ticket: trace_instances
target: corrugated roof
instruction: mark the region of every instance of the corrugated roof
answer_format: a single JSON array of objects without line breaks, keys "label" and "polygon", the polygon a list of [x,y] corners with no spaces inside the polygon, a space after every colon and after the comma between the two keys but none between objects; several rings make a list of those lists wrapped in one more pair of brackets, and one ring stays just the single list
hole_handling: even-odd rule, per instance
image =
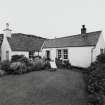
[{"label": "corrugated roof", "polygon": [[87,33],[84,35],[88,37],[82,37],[84,36],[80,34],[71,36],[58,38],[45,40],[44,45],[43,43],[43,48],[55,48],[70,47],[76,47],[91,46],[95,46],[97,43],[99,37],[101,33],[101,31],[95,31],[97,32],[93,32]]},{"label": "corrugated roof", "polygon": [[9,43],[12,50],[13,51],[40,51],[42,45],[45,40],[45,38],[38,37],[33,35],[28,35],[20,33],[14,33],[14,35],[13,33],[11,37],[7,37],[7,39]]}]

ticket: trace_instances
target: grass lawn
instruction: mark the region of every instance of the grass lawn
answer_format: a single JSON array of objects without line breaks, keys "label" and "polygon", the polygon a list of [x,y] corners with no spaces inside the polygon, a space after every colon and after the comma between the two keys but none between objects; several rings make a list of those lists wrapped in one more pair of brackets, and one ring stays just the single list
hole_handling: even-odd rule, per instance
[{"label": "grass lawn", "polygon": [[84,86],[83,75],[81,72],[73,71],[61,70],[59,70],[55,72],[43,71],[38,71],[29,73],[22,75],[13,75],[5,76],[0,78],[0,105],[86,105],[86,98],[84,90],[85,84]]}]

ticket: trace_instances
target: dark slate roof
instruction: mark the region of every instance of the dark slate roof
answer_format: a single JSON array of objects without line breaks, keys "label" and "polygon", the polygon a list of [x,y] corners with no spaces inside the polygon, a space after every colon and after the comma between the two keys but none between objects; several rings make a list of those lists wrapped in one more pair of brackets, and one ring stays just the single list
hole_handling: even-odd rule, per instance
[{"label": "dark slate roof", "polygon": [[0,34],[0,47],[1,47],[3,39],[3,34]]},{"label": "dark slate roof", "polygon": [[11,37],[7,37],[7,39],[9,43],[12,50],[13,51],[40,51],[42,45],[45,40],[45,38],[40,37],[32,35],[28,35],[20,33],[14,33],[14,35],[13,33]]},{"label": "dark slate roof", "polygon": [[70,47],[77,47],[92,46],[96,46],[98,40],[101,33],[101,31],[95,31],[97,32],[92,32],[84,34],[88,37],[83,37],[83,35],[81,34],[71,36],[58,38],[45,40],[44,45],[43,43],[43,48],[55,48]]}]

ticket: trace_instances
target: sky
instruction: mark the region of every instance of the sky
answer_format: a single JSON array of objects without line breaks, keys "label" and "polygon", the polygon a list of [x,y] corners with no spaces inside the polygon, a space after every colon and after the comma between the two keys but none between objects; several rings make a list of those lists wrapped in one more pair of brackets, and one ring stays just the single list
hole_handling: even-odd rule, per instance
[{"label": "sky", "polygon": [[61,37],[72,35],[79,34],[81,29],[81,25],[85,24],[87,29],[87,32],[89,32],[101,30],[104,32],[105,32],[105,0],[0,0],[0,33],[3,33],[3,29],[5,28],[5,24],[8,22],[9,23],[13,33],[20,33],[31,34],[39,36],[46,38],[50,38]]}]

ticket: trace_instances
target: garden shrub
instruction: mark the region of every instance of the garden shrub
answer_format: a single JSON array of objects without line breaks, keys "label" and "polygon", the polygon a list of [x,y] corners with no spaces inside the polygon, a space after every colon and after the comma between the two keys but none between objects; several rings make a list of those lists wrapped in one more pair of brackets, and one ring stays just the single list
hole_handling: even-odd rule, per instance
[{"label": "garden shrub", "polygon": [[105,63],[105,54],[102,54],[98,55],[96,60],[101,63]]},{"label": "garden shrub", "polygon": [[16,62],[20,60],[22,58],[24,58],[24,55],[13,55],[11,58],[11,62]]},{"label": "garden shrub", "polygon": [[24,64],[27,68],[27,72],[31,72],[33,68],[32,60],[30,60],[26,57],[23,55],[13,55],[12,58],[11,62],[20,62]]},{"label": "garden shrub", "polygon": [[51,67],[49,60],[45,60],[44,62],[43,69],[50,69]]},{"label": "garden shrub", "polygon": [[33,67],[33,71],[44,70],[51,68],[49,61],[45,59],[39,58],[35,59],[34,60],[32,63],[33,66],[31,67]]},{"label": "garden shrub", "polygon": [[70,65],[69,60],[64,60],[64,61],[58,58],[56,58],[55,61],[58,68],[62,68],[69,69],[71,68],[71,63]]},{"label": "garden shrub", "polygon": [[67,61],[63,61],[63,67],[67,69],[70,69],[71,67],[71,63],[70,65],[69,60],[65,60]]},{"label": "garden shrub", "polygon": [[12,63],[11,63],[10,67],[13,73],[16,74],[22,74],[27,72],[27,68],[25,64],[26,63],[18,62],[14,62]]},{"label": "garden shrub", "polygon": [[50,64],[49,61],[46,60],[41,58],[40,56],[39,58],[39,56],[32,60],[30,60],[23,55],[13,55],[10,63],[10,61],[3,61],[1,64],[1,70],[3,70],[11,74],[22,74],[27,72],[36,71],[48,69],[50,68]]},{"label": "garden shrub", "polygon": [[33,72],[34,71],[42,70],[44,66],[44,64],[43,60],[38,58],[39,59],[35,59],[32,63],[33,67],[32,65]]},{"label": "garden shrub", "polygon": [[0,70],[0,77],[5,75],[7,73],[3,70]]},{"label": "garden shrub", "polygon": [[89,95],[88,101],[90,105],[104,105],[105,103],[104,104],[105,94],[105,55],[103,54],[99,55],[98,54],[96,61],[92,63],[88,69],[88,73],[86,79],[87,77],[87,82],[86,80],[87,85],[87,89],[88,97]]},{"label": "garden shrub", "polygon": [[55,62],[57,66],[57,68],[63,68],[63,62],[62,64],[63,61],[58,58],[57,59],[56,57]]},{"label": "garden shrub", "polygon": [[28,67],[28,65],[30,62],[28,58],[23,55],[13,55],[11,59],[11,62],[22,62],[26,64]]},{"label": "garden shrub", "polygon": [[1,65],[1,70],[3,70],[8,73],[10,74],[12,72],[10,68],[10,66],[11,62],[7,60],[3,61],[2,61],[0,65]]}]

